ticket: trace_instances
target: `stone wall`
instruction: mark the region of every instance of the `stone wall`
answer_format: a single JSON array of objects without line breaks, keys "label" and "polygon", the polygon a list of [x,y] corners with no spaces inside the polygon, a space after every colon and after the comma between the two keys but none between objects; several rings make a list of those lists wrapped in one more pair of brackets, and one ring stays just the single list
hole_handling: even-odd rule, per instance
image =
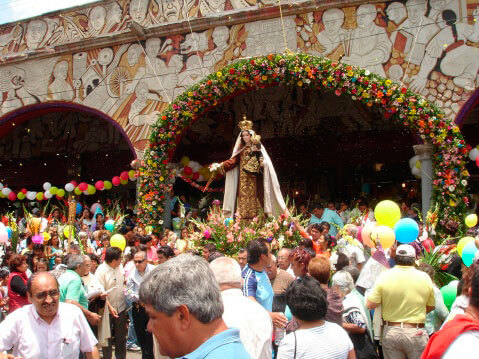
[{"label": "stone wall", "polygon": [[365,3],[350,7],[346,1],[334,5],[304,1],[282,1],[282,19],[274,0],[178,0],[169,1],[125,0],[98,3],[3,26],[0,30],[0,93],[0,113],[4,114],[23,106],[46,101],[71,101],[102,111],[120,124],[130,138],[140,156],[147,142],[151,126],[169,102],[203,77],[240,58],[290,50],[320,55],[358,66],[405,84],[442,108],[449,117],[454,117],[476,88],[479,63],[479,0],[429,0],[429,6],[423,1]]}]

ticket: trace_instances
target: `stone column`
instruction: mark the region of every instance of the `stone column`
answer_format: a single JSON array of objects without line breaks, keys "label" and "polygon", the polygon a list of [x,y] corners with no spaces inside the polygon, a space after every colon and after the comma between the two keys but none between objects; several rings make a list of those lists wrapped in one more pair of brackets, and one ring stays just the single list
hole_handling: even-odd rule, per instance
[{"label": "stone column", "polygon": [[416,155],[418,155],[421,162],[421,183],[422,202],[421,204],[423,221],[424,219],[425,221],[428,210],[430,209],[432,192],[432,181],[433,173],[431,156],[433,153],[433,146],[429,144],[421,144],[419,145],[414,145],[413,147]]}]

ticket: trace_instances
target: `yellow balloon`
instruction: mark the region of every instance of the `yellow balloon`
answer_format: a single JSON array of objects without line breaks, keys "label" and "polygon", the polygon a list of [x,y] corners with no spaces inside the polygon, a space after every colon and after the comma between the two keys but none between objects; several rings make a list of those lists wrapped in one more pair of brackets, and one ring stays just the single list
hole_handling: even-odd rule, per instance
[{"label": "yellow balloon", "polygon": [[385,200],[378,203],[374,211],[375,218],[380,226],[387,226],[393,228],[395,224],[401,217],[401,212],[399,206],[394,202],[390,200]]},{"label": "yellow balloon", "polygon": [[75,234],[75,230],[73,226],[72,225],[68,225],[64,227],[63,233],[66,239],[70,237],[70,232],[71,230],[71,234],[73,238]]},{"label": "yellow balloon", "polygon": [[36,196],[36,199],[40,201],[41,199],[42,201],[44,197],[43,192],[38,192]]},{"label": "yellow balloon", "polygon": [[392,228],[391,228],[387,226],[380,226],[375,228],[371,234],[371,238],[377,243],[379,242],[384,249],[390,248],[394,243],[395,239],[395,234]]},{"label": "yellow balloon", "polygon": [[417,160],[415,165],[417,169],[421,169],[422,165],[421,166],[421,161]]},{"label": "yellow balloon", "polygon": [[478,218],[476,214],[470,214],[465,218],[465,222],[466,226],[470,228],[476,226],[478,222]]},{"label": "yellow balloon", "polygon": [[126,185],[128,182],[128,180],[125,180],[121,179],[120,182],[122,185]]},{"label": "yellow balloon", "polygon": [[44,242],[48,242],[51,238],[51,235],[47,232],[43,232]]},{"label": "yellow balloon", "polygon": [[476,240],[472,237],[463,237],[458,243],[456,249],[457,247],[457,254],[458,252],[459,256],[462,256],[462,252],[465,246],[472,242],[473,242]]},{"label": "yellow balloon", "polygon": [[92,185],[88,185],[88,186],[87,190],[88,194],[92,195],[96,193],[96,188]]},{"label": "yellow balloon", "polygon": [[364,227],[361,232],[361,237],[364,245],[365,245],[371,248],[375,248],[375,244],[376,243],[371,240],[371,233],[375,230],[376,226],[376,222],[368,222]]},{"label": "yellow balloon", "polygon": [[74,192],[76,195],[80,195],[82,192],[77,186],[74,190]]},{"label": "yellow balloon", "polygon": [[189,157],[185,156],[183,158],[182,156],[181,163],[185,166],[187,166],[190,161]]},{"label": "yellow balloon", "polygon": [[112,183],[109,181],[104,181],[104,187],[106,190],[110,190],[112,187]]},{"label": "yellow balloon", "polygon": [[116,247],[121,249],[122,251],[125,249],[126,245],[126,241],[123,235],[119,234],[116,234],[112,236],[110,240],[110,244],[112,247]]}]

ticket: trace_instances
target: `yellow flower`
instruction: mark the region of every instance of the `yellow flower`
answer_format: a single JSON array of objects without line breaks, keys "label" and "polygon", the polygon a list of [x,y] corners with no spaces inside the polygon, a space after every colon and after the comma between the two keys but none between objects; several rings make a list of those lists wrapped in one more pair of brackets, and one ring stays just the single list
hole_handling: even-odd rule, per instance
[{"label": "yellow flower", "polygon": [[310,72],[312,70],[308,67],[306,67],[305,70],[306,72]]},{"label": "yellow flower", "polygon": [[216,74],[218,78],[222,77],[222,75],[223,75],[221,71],[218,71]]},{"label": "yellow flower", "polygon": [[332,76],[330,76],[327,78],[328,82],[332,82],[334,80]]},{"label": "yellow flower", "polygon": [[266,81],[267,80],[267,76],[265,75],[263,75],[262,78],[263,81]]},{"label": "yellow flower", "polygon": [[449,203],[450,206],[455,207],[456,205],[456,203],[452,200],[450,200]]},{"label": "yellow flower", "polygon": [[459,132],[459,128],[456,126],[453,127],[453,132],[457,132],[455,133]]},{"label": "yellow flower", "polygon": [[164,177],[162,176],[160,176],[159,180],[162,181],[164,181]]},{"label": "yellow flower", "polygon": [[354,73],[353,71],[348,71],[348,76],[351,77],[355,74]]},{"label": "yellow flower", "polygon": [[400,96],[397,100],[398,103],[402,103],[403,102],[403,98],[401,97]]},{"label": "yellow flower", "polygon": [[191,97],[193,96],[193,92],[189,91],[191,92],[188,92],[188,96]]},{"label": "yellow flower", "polygon": [[297,84],[299,84],[297,85],[301,87],[303,84],[302,80],[301,82],[300,80]]},{"label": "yellow flower", "polygon": [[385,81],[385,85],[388,86],[390,86],[392,83],[392,81],[388,79]]}]

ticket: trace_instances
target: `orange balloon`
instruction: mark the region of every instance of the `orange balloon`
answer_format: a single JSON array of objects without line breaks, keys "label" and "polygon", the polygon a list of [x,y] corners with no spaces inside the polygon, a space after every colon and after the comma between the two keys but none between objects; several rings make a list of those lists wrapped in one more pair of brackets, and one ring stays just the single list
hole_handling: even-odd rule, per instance
[{"label": "orange balloon", "polygon": [[365,245],[371,248],[375,248],[376,247],[375,243],[371,238],[371,234],[374,230],[376,228],[377,224],[376,222],[368,222],[363,228],[361,232],[361,237],[364,245]]}]

